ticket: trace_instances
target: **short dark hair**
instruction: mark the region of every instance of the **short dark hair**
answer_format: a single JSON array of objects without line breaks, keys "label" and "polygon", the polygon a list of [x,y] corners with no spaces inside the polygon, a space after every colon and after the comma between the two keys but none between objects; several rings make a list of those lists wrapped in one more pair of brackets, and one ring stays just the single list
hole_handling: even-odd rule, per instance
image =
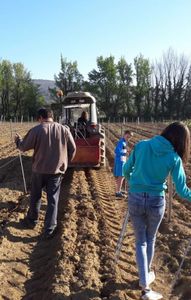
[{"label": "short dark hair", "polygon": [[178,121],[170,124],[162,131],[161,136],[163,136],[165,138],[173,145],[174,149],[184,162],[187,162],[189,158],[190,150],[190,133],[189,128],[182,122],[178,122]]},{"label": "short dark hair", "polygon": [[43,119],[53,118],[53,111],[51,109],[45,108],[40,108],[37,113],[37,118],[38,120],[41,116]]}]

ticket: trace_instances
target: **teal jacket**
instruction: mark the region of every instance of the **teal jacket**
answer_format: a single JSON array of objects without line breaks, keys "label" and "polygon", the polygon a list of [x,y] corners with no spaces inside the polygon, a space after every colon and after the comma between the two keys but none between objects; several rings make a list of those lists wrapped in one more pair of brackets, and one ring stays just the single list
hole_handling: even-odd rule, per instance
[{"label": "teal jacket", "polygon": [[186,178],[181,158],[179,156],[174,150],[173,146],[168,140],[161,136],[156,136],[149,140],[143,140],[136,144],[127,161],[124,165],[123,170],[125,178],[129,181],[129,188],[130,192],[147,192],[154,195],[163,195],[167,187],[166,183],[166,179],[170,172],[177,192],[181,197],[191,201],[191,190],[187,187],[186,182]]}]

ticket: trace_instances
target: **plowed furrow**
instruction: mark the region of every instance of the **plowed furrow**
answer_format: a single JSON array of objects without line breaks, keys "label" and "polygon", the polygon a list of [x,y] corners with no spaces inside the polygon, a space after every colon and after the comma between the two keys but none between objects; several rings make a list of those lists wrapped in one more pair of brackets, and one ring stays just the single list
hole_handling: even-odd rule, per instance
[{"label": "plowed furrow", "polygon": [[[98,206],[99,206],[100,214],[104,220],[104,229],[103,233],[105,240],[105,245],[106,247],[101,258],[103,262],[102,265],[106,264],[110,271],[110,276],[106,276],[104,282],[102,290],[102,297],[107,297],[103,299],[114,299],[111,297],[119,297],[119,299],[133,299],[137,299],[138,295],[137,290],[132,298],[132,285],[134,288],[134,281],[137,285],[137,279],[136,266],[131,273],[131,264],[135,265],[135,259],[133,255],[129,256],[129,253],[125,252],[121,253],[121,255],[117,267],[114,263],[114,252],[121,228],[122,224],[127,208],[127,204],[122,200],[116,200],[115,196],[115,184],[114,179],[110,172],[106,170],[89,170],[89,181],[94,188],[93,192],[93,196]],[[132,229],[128,227],[128,231],[126,235],[122,249],[126,248],[133,249],[130,251],[134,253]],[[107,197],[103,199],[102,195],[107,195]],[[126,263],[124,265],[124,259]]]}]

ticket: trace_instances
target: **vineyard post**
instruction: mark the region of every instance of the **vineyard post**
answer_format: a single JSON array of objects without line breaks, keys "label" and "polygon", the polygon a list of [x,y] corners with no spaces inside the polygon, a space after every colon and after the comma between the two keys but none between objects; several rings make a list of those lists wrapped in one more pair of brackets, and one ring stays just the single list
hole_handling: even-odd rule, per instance
[{"label": "vineyard post", "polygon": [[171,220],[172,210],[172,206],[173,190],[173,185],[172,178],[170,175],[168,178],[168,204],[167,217],[167,221],[170,222]]},{"label": "vineyard post", "polygon": [[11,139],[11,143],[13,141],[12,128],[12,119],[10,119],[10,131],[11,137],[10,135]]},{"label": "vineyard post", "polygon": [[123,123],[121,123],[121,136],[123,136]]}]

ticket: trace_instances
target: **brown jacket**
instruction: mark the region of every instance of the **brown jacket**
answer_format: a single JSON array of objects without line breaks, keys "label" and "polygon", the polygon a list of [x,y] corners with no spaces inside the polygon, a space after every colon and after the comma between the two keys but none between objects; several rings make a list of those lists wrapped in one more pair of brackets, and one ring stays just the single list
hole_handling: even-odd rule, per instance
[{"label": "brown jacket", "polygon": [[17,146],[22,152],[26,151],[30,149],[34,149],[33,158],[32,171],[43,174],[50,174],[65,173],[68,165],[68,161],[70,161],[75,157],[76,148],[74,140],[68,128],[56,122],[53,122],[44,122],[32,128],[26,135],[23,140],[18,140]]}]

